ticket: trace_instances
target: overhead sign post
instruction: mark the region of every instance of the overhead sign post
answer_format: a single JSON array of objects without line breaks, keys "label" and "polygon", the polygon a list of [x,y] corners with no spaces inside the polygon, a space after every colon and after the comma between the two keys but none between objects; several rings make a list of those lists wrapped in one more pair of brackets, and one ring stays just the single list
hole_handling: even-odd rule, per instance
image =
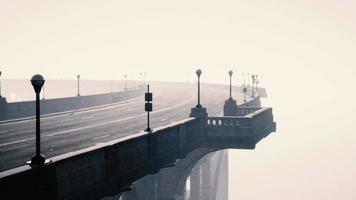
[{"label": "overhead sign post", "polygon": [[147,86],[147,93],[145,93],[145,110],[147,113],[147,128],[144,130],[147,132],[152,132],[152,129],[150,127],[150,115],[149,115],[152,110],[153,110],[152,106],[152,102],[153,98],[152,97],[152,93],[149,92],[149,83]]}]

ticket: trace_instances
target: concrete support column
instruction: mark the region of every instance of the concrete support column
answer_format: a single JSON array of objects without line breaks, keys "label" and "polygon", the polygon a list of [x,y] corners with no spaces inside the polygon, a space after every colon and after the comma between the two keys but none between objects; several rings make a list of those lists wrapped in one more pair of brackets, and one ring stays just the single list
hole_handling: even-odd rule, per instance
[{"label": "concrete support column", "polygon": [[214,199],[212,195],[212,182],[213,180],[211,172],[211,160],[209,155],[201,166],[201,180],[202,178],[201,187],[201,200],[212,200]]},{"label": "concrete support column", "polygon": [[220,175],[218,181],[218,185],[216,193],[216,199],[223,200],[228,200],[229,188],[229,173],[228,150],[225,150],[223,157],[222,166],[221,165]]},{"label": "concrete support column", "polygon": [[200,165],[196,165],[192,171],[190,178],[190,200],[201,200],[201,169]]}]

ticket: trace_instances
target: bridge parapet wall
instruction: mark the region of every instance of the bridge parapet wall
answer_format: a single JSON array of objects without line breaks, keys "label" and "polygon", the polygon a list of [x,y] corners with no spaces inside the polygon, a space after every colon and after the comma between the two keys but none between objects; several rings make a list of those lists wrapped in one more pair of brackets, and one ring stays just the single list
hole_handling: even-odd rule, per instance
[{"label": "bridge parapet wall", "polygon": [[0,189],[14,199],[28,198],[26,199],[97,199],[101,197],[105,194],[116,194],[128,187],[129,184],[146,175],[156,173],[160,169],[169,166],[177,159],[179,154],[185,152],[193,145],[201,143],[201,124],[199,119],[191,118],[166,126],[157,128],[150,134],[143,132],[132,135],[113,141],[51,158],[52,163],[42,167],[36,167],[24,166],[0,173]]},{"label": "bridge parapet wall", "polygon": [[[141,88],[128,90],[112,93],[74,97],[51,99],[41,100],[41,114],[47,114],[72,110],[108,104],[131,99],[137,97],[142,96],[144,89],[142,86]],[[35,116],[35,101],[25,101],[23,102],[1,103],[4,108],[0,110],[5,110],[6,108],[7,112],[0,112],[0,119],[12,119],[26,117]]]},{"label": "bridge parapet wall", "polygon": [[235,144],[243,145],[240,147],[244,148],[249,147],[254,148],[254,146],[257,142],[270,133],[275,131],[275,124],[273,120],[272,108],[260,108],[258,109],[254,109],[254,111],[247,115],[243,116],[236,116],[214,117],[208,117],[207,121],[206,134],[206,140],[211,143],[214,143],[218,145],[224,146],[228,146],[231,148],[241,148]]}]

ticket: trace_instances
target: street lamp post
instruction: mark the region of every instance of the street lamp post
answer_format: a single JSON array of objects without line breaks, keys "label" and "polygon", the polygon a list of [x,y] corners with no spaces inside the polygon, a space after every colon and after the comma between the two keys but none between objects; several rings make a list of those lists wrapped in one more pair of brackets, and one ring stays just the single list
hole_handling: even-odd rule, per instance
[{"label": "street lamp post", "polygon": [[202,122],[203,126],[206,126],[204,125],[206,121],[208,115],[206,111],[206,108],[203,107],[200,102],[200,77],[202,73],[202,70],[198,69],[196,70],[196,74],[198,78],[198,103],[195,107],[191,108],[191,113],[189,115],[190,117],[199,118],[203,121]]},{"label": "street lamp post", "polygon": [[258,88],[259,83],[258,79],[258,75],[256,75],[255,77],[256,79],[256,83],[255,88],[257,95],[259,93]]},{"label": "street lamp post", "polygon": [[232,99],[232,78],[233,72],[231,69],[228,73],[230,77],[230,92],[229,99]]},{"label": "street lamp post", "polygon": [[255,96],[254,86],[255,82],[255,75],[250,76],[252,77],[252,98],[256,97]]},{"label": "street lamp post", "polygon": [[244,102],[246,102],[246,97],[247,89],[245,85],[243,88],[244,98]]},{"label": "street lamp post", "polygon": [[200,103],[200,77],[202,73],[202,72],[199,68],[197,71],[196,69],[196,73],[198,78],[198,104],[196,106],[197,108],[201,108],[202,107]]},{"label": "street lamp post", "polygon": [[32,165],[41,165],[46,163],[49,162],[42,154],[41,156],[41,151],[40,132],[40,92],[45,82],[45,81],[42,75],[37,74],[33,76],[31,80],[31,84],[33,85],[36,95],[36,152],[35,156],[31,158],[31,161],[26,162],[27,164]]},{"label": "street lamp post", "polygon": [[77,91],[78,89],[77,94],[78,98],[80,95],[80,76],[78,73],[77,78]]},{"label": "street lamp post", "polygon": [[125,73],[124,78],[124,90],[127,90],[126,79],[127,81],[127,75]]},{"label": "street lamp post", "polygon": [[1,88],[1,79],[2,71],[0,71],[0,97],[2,97]]}]

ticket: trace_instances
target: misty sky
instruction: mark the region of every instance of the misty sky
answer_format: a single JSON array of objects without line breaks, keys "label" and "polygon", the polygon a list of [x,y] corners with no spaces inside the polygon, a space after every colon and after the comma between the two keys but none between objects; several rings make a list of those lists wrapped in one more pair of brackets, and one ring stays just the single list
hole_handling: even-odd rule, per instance
[{"label": "misty sky", "polygon": [[[130,78],[138,78],[140,72],[146,72],[150,80],[168,80],[183,81],[195,79],[194,70],[199,67],[203,70],[203,82],[228,83],[227,71],[232,68],[240,79],[242,72],[258,73],[263,86],[267,87],[269,96],[268,102],[273,106],[279,132],[284,132],[272,140],[282,142],[285,146],[273,146],[274,154],[295,146],[295,153],[290,155],[301,158],[313,151],[316,159],[322,156],[340,157],[346,154],[345,163],[356,158],[356,154],[348,149],[333,152],[329,148],[341,149],[345,147],[353,148],[356,139],[354,126],[356,107],[355,82],[356,67],[356,0],[291,0],[287,1],[225,0],[133,1],[106,0],[98,1],[88,0],[34,1],[0,0],[0,70],[4,72],[2,78],[14,78],[29,79],[35,73],[41,73],[48,79],[75,79],[76,74],[80,73],[83,79],[121,79],[126,72]],[[334,185],[341,185],[346,178],[356,174],[355,165],[350,163],[346,168],[342,166],[338,172],[347,171],[347,173],[338,175],[339,179]],[[283,124],[283,120],[298,126],[298,130],[304,140],[297,142],[298,138],[283,131],[290,127]],[[305,135],[303,131],[314,127],[324,127],[327,131],[320,131],[325,137]],[[291,191],[295,190],[295,185],[283,184]],[[300,151],[301,146],[308,149],[308,153]],[[289,155],[282,155],[276,159],[288,158]],[[318,184],[329,182],[320,178]],[[314,142],[309,146],[302,146],[310,141]],[[320,147],[314,147],[315,143],[321,143]],[[320,194],[325,188],[317,188]],[[326,159],[321,162],[329,165]],[[331,170],[325,174],[336,173]],[[235,75],[234,84],[238,83]],[[265,151],[270,146],[264,145]],[[307,118],[301,121],[301,116]],[[291,143],[293,137],[295,144]],[[338,191],[332,193],[338,195]]]},{"label": "misty sky", "polygon": [[[261,84],[269,89],[270,98],[284,98],[288,102],[289,98],[300,97],[300,92],[310,96],[317,92],[324,95],[321,101],[325,101],[323,105],[334,104],[342,95],[350,92],[356,70],[356,11],[356,2],[351,0],[265,1],[238,0],[212,1],[207,0],[195,1],[188,0],[172,1],[95,1],[91,0],[75,1],[34,1],[0,0],[0,68],[3,72],[3,78],[16,78],[29,79],[35,73],[41,73],[48,79],[76,79],[75,75],[80,72],[82,79],[122,79],[123,74],[129,74],[129,79],[138,78],[140,72],[146,72],[149,80],[172,80],[183,81],[195,79],[194,70],[199,67],[203,70],[202,82],[228,83],[227,69],[232,69],[236,72],[240,81],[242,72],[258,73]],[[294,92],[286,96],[286,88]],[[234,84],[239,83],[234,76]]]},{"label": "misty sky", "polygon": [[236,0],[224,1],[192,1],[188,0],[174,1],[95,1],[91,0],[79,1],[34,1],[0,0],[0,67],[6,78],[28,78],[33,74],[39,72],[52,79],[57,78],[74,79],[77,72],[87,79],[122,79],[122,74],[126,73],[137,79],[139,72],[146,72],[152,80],[185,80],[194,78],[193,70],[200,66],[203,70],[206,82],[225,82],[227,68],[243,72],[259,73],[265,82],[277,74],[287,76],[310,76],[319,75],[318,79],[329,78],[330,74],[335,73],[334,81],[346,74],[355,73],[354,62],[356,29],[355,23],[356,15],[356,1],[315,1],[240,1]]}]

